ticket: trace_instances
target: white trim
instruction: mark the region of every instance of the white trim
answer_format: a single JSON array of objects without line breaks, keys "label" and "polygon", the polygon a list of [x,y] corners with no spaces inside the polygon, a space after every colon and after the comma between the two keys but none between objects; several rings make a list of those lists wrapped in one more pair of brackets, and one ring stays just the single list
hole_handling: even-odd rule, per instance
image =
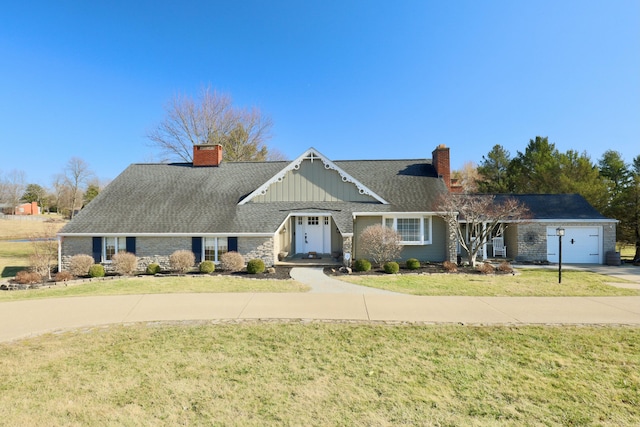
[{"label": "white trim", "polygon": [[353,184],[357,187],[360,194],[364,195],[368,195],[374,198],[383,204],[389,204],[388,202],[367,187],[359,181],[350,175],[314,148],[311,147],[285,167],[270,179],[237,204],[244,205],[256,196],[265,195],[271,185],[282,181],[287,172],[299,169],[302,162],[307,159],[312,162],[316,159],[322,161],[326,170],[334,170],[339,173],[344,183],[349,182]]},{"label": "white trim", "polygon": [[[408,213],[402,213],[404,214],[383,215],[381,224],[385,227],[387,219],[393,219],[393,229],[397,232],[397,219],[414,219],[419,220],[420,234],[420,240],[410,241],[401,241],[400,244],[407,246],[423,246],[432,244],[433,240],[432,232],[433,234],[433,215],[419,215]],[[428,239],[425,239],[425,232],[428,233]],[[428,221],[428,224],[425,228],[425,221]]]},{"label": "white trim", "polygon": [[352,212],[353,219],[359,216],[411,216],[413,217],[418,216],[439,216],[443,214],[440,212],[416,211],[417,212],[411,211],[400,211],[398,212]]}]

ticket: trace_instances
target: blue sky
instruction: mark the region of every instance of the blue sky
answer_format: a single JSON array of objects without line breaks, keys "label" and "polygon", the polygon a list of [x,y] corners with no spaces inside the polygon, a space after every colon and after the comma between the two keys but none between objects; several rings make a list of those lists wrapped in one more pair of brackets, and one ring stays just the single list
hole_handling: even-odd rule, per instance
[{"label": "blue sky", "polygon": [[636,0],[436,1],[159,1],[59,1],[6,2],[0,15],[0,171],[25,170],[28,181],[47,185],[72,156],[83,158],[103,181],[115,178],[128,164],[159,159],[144,135],[163,118],[165,105],[175,93],[194,94],[205,84],[232,95],[236,106],[257,107],[274,120],[273,137],[268,143],[292,159],[312,146],[333,160],[364,158],[430,158],[432,150],[442,142],[451,148],[452,168],[461,168],[466,161],[478,162],[498,143],[515,155],[537,135],[546,136],[561,150],[586,151],[595,163],[608,148],[620,151],[627,163],[640,153],[640,2]]}]

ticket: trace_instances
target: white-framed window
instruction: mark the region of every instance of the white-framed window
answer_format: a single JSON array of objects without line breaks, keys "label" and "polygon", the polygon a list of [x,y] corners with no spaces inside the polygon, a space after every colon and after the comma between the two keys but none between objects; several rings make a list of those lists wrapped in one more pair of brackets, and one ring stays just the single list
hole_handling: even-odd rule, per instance
[{"label": "white-framed window", "polygon": [[393,216],[383,217],[383,223],[385,226],[393,229],[399,233],[401,237],[401,243],[405,245],[426,245],[432,243],[432,216],[421,216],[399,215],[397,216]]},{"label": "white-framed window", "polygon": [[220,261],[220,257],[225,253],[228,252],[228,242],[227,237],[205,237],[203,240],[203,249],[202,260],[207,260],[216,262],[216,263]]},{"label": "white-framed window", "polygon": [[307,220],[308,225],[319,225],[319,217],[315,216],[316,217],[308,217]]},{"label": "white-framed window", "polygon": [[103,237],[103,246],[102,257],[103,261],[111,261],[114,255],[119,252],[126,252],[126,237]]}]

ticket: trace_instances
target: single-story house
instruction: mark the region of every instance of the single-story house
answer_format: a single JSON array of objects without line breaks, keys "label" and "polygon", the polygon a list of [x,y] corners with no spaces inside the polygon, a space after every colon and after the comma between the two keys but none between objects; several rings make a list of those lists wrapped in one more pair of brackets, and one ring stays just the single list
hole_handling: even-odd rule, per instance
[{"label": "single-story house", "polygon": [[[312,147],[292,161],[224,162],[221,145],[195,145],[192,163],[154,164],[132,164],[124,171],[59,232],[59,269],[65,269],[74,254],[91,254],[97,263],[109,264],[113,255],[120,251],[136,253],[141,270],[154,261],[167,269],[169,256],[179,249],[193,251],[197,261],[211,260],[217,263],[224,252],[237,251],[247,259],[260,258],[268,265],[276,265],[293,257],[314,257],[342,259],[345,263],[364,256],[359,240],[360,232],[369,225],[382,224],[396,229],[402,237],[402,259],[416,258],[422,261],[457,261],[458,247],[454,234],[439,215],[437,203],[440,196],[456,189],[451,187],[449,148],[441,144],[432,153],[432,159],[332,161]],[[590,232],[584,229],[591,223],[599,232],[600,253],[615,247],[615,221],[587,216],[567,206],[572,219],[564,215],[515,225],[504,229],[504,240],[508,258],[539,260],[550,256],[547,250],[547,228],[562,224],[579,227],[577,233]]]}]

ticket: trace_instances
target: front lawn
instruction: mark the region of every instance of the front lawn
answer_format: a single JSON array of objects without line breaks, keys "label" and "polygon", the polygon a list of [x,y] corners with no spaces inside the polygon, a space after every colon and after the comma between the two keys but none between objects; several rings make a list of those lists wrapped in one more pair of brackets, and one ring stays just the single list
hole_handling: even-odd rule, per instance
[{"label": "front lawn", "polygon": [[310,426],[473,425],[509,426],[518,425],[640,425],[640,329],[620,327],[536,327],[398,326],[317,323],[157,324],[106,327],[48,335],[0,345],[0,424],[16,426],[87,425],[167,426],[182,425],[306,425]]},{"label": "front lawn", "polygon": [[640,295],[640,290],[618,288],[608,284],[622,280],[600,274],[578,271],[562,271],[562,283],[558,285],[558,271],[543,269],[522,269],[516,275],[506,274],[493,275],[471,274],[427,274],[421,275],[413,274],[391,275],[341,275],[333,277],[350,283],[414,295],[437,296],[636,296]]},{"label": "front lawn", "polygon": [[88,279],[81,281],[75,281],[70,286],[63,283],[55,285],[48,285],[39,289],[0,291],[0,301],[20,300],[59,297],[146,294],[175,293],[211,293],[234,292],[305,292],[309,290],[307,286],[293,280],[279,280],[242,278],[227,276],[192,275],[194,276],[171,276],[163,277],[145,276],[126,278]]}]

